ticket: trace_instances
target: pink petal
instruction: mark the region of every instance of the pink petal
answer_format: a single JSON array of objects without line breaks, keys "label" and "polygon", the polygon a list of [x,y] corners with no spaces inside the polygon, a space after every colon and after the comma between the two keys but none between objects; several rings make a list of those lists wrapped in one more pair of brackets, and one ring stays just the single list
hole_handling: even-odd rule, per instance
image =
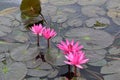
[{"label": "pink petal", "polygon": [[72,65],[70,62],[66,61],[63,61],[67,64]]},{"label": "pink petal", "polygon": [[74,65],[77,67],[81,69],[82,69],[84,68],[80,65]]}]

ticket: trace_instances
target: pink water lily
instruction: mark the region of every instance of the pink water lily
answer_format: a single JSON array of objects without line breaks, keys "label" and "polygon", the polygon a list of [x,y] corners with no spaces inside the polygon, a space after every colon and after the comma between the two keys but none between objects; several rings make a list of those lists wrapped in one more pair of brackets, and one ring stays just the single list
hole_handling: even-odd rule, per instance
[{"label": "pink water lily", "polygon": [[69,60],[67,61],[63,61],[67,64],[72,65],[82,69],[84,68],[80,65],[87,63],[89,59],[88,60],[85,56],[85,53],[81,51],[73,53],[70,53],[64,56]]},{"label": "pink water lily", "polygon": [[43,30],[46,28],[41,25],[43,24],[36,25],[34,24],[30,30],[35,34],[41,36],[43,32]]},{"label": "pink water lily", "polygon": [[77,52],[83,48],[83,46],[78,44],[80,43],[78,42],[75,43],[74,40],[70,41],[69,42],[66,38],[66,42],[62,41],[61,42],[61,43],[57,45],[58,48],[64,51],[64,54],[67,54],[71,52]]},{"label": "pink water lily", "polygon": [[43,37],[47,39],[49,39],[56,36],[57,34],[55,30],[53,30],[55,29],[45,28],[43,32]]}]

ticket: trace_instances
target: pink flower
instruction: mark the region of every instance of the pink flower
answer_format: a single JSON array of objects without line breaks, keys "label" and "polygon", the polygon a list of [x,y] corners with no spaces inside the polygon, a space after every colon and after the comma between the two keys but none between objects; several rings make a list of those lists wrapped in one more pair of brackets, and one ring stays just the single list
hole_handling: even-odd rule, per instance
[{"label": "pink flower", "polygon": [[34,33],[34,34],[39,35],[41,36],[42,34],[44,29],[45,29],[41,24],[37,25],[34,24],[30,30]]},{"label": "pink flower", "polygon": [[77,52],[83,48],[83,46],[79,46],[79,42],[74,43],[74,40],[71,41],[71,42],[66,39],[66,42],[61,41],[61,43],[57,45],[58,48],[64,51],[64,54],[67,54],[71,52]]},{"label": "pink flower", "polygon": [[55,29],[45,28],[43,32],[43,36],[44,38],[49,39],[56,36],[58,34],[53,30]]},{"label": "pink flower", "polygon": [[73,53],[70,53],[64,56],[68,59],[68,61],[64,61],[66,64],[73,65],[79,68],[83,69],[84,68],[80,65],[87,63],[89,59],[88,60],[85,56],[85,53],[81,51]]}]

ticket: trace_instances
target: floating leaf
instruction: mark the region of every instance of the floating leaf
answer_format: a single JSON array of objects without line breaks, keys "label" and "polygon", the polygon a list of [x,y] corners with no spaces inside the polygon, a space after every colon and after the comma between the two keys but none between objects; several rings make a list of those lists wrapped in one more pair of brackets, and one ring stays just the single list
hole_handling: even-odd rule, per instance
[{"label": "floating leaf", "polygon": [[104,76],[104,80],[119,80],[120,78],[120,73],[115,73],[117,74],[108,75]]},{"label": "floating leaf", "polygon": [[48,76],[48,78],[54,78],[58,75],[59,71],[56,69],[52,71],[51,72]]},{"label": "floating leaf", "polygon": [[11,8],[7,8],[1,11],[0,12],[0,16],[8,15],[9,14],[13,13],[18,10],[18,7],[9,7]]},{"label": "floating leaf", "polygon": [[105,74],[114,73],[120,73],[120,67],[119,69],[120,63],[119,61],[110,61],[112,62],[107,62],[109,63],[101,68],[101,73]]},{"label": "floating leaf", "polygon": [[2,79],[3,80],[19,80],[23,79],[26,75],[27,71],[27,69],[25,65],[26,64],[24,64],[20,62],[16,62],[12,64],[8,66],[7,66],[3,64],[0,65],[0,71],[1,77],[0,75],[0,80]]},{"label": "floating leaf", "polygon": [[97,6],[84,6],[84,8],[83,6],[81,10],[84,15],[88,17],[98,17],[100,15],[105,15],[106,12],[101,8]]},{"label": "floating leaf", "polygon": [[108,26],[110,23],[109,19],[102,17],[98,18],[91,18],[87,20],[86,19],[86,23],[87,27],[92,27],[96,29],[102,29],[108,27]]},{"label": "floating leaf", "polygon": [[39,57],[39,59],[33,59],[25,62],[25,63],[28,69],[29,68],[35,68],[39,66],[41,63],[42,65],[42,61]]},{"label": "floating leaf", "polygon": [[[101,49],[107,47],[112,44],[114,40],[113,36],[106,32],[102,30],[97,30],[89,28],[76,28],[72,29],[66,32],[65,37],[70,38],[68,39],[73,39],[74,38],[76,40],[80,41],[82,45],[83,45],[85,49],[91,50],[96,49]],[[86,39],[86,41],[84,37],[86,37],[87,35],[90,39],[91,40]]]},{"label": "floating leaf", "polygon": [[60,6],[64,5],[68,5],[73,4],[77,2],[77,0],[60,0],[58,1],[54,0],[50,0],[49,2],[54,5],[62,5]]},{"label": "floating leaf", "polygon": [[24,45],[25,46],[21,46],[16,48],[11,52],[11,56],[14,60],[19,61],[27,61],[32,59],[36,57],[39,53],[39,52],[37,47],[33,47],[32,49],[32,47],[28,48],[28,46]]},{"label": "floating leaf", "polygon": [[48,75],[48,73],[49,75],[51,71],[44,70],[40,70],[39,68],[39,70],[35,69],[28,69],[28,71],[27,75],[37,77],[44,77]]},{"label": "floating leaf", "polygon": [[23,44],[16,43],[12,43],[0,40],[0,52],[4,52],[9,51]]},{"label": "floating leaf", "polygon": [[98,5],[98,6],[103,4],[108,0],[79,0],[78,3],[80,5],[86,6],[85,5],[87,6],[88,5]]},{"label": "floating leaf", "polygon": [[[41,5],[40,0],[33,0],[35,1],[31,0],[22,0],[22,2],[20,6],[20,9],[22,13],[22,16],[27,16],[25,17],[29,16],[27,17],[33,17],[38,16],[41,12]],[[28,3],[29,1],[29,5]]]},{"label": "floating leaf", "polygon": [[46,53],[45,56],[46,61],[54,65],[59,66],[65,65],[64,61],[65,59],[64,55],[61,53],[59,53],[57,49],[53,49],[51,50],[49,51],[51,52]]},{"label": "floating leaf", "polygon": [[103,59],[104,57],[105,59],[105,53],[106,55],[107,51],[103,49],[99,50],[86,50],[85,52],[88,59],[89,57],[89,62],[96,62]]},{"label": "floating leaf", "polygon": [[107,61],[105,59],[95,62],[90,63],[92,62],[90,62],[87,64],[94,66],[103,66],[107,64]]}]

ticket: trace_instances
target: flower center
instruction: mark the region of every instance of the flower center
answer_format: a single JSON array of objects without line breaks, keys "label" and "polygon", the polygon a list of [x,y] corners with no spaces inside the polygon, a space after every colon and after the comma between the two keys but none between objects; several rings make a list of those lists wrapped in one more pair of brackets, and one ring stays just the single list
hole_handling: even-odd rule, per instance
[{"label": "flower center", "polygon": [[70,44],[68,46],[69,51],[72,51],[73,46]]}]

